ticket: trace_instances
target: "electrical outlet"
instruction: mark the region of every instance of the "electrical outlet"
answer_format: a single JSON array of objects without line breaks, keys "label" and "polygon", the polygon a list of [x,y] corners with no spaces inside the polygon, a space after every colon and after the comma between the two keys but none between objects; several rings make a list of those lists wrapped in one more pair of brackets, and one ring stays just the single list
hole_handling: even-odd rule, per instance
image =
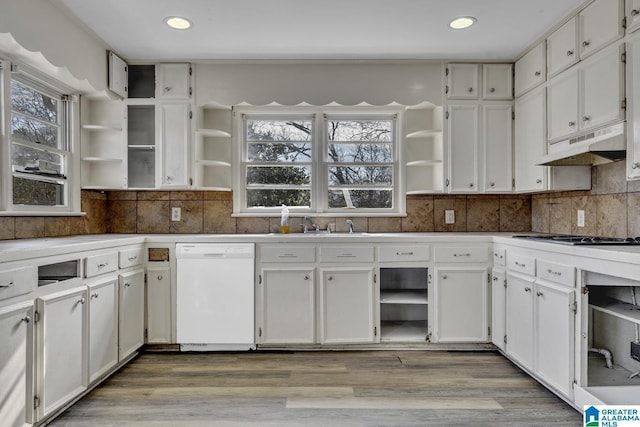
[{"label": "electrical outlet", "polygon": [[445,224],[454,224],[455,222],[455,211],[453,210],[445,210]]},{"label": "electrical outlet", "polygon": [[585,227],[585,214],[584,210],[577,210],[577,227]]},{"label": "electrical outlet", "polygon": [[639,362],[640,362],[640,342],[636,342],[632,341],[631,344],[631,349],[630,353],[631,357]]},{"label": "electrical outlet", "polygon": [[171,210],[171,221],[181,221],[181,208],[179,207],[172,207]]}]

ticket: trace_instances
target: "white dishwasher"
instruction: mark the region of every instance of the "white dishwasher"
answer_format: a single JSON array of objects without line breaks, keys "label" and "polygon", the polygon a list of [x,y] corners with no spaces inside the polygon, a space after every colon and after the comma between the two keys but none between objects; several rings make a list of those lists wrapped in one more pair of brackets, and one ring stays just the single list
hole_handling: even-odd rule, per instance
[{"label": "white dishwasher", "polygon": [[254,335],[254,243],[214,244],[176,244],[177,276],[177,341],[182,351],[246,350],[255,348]]}]

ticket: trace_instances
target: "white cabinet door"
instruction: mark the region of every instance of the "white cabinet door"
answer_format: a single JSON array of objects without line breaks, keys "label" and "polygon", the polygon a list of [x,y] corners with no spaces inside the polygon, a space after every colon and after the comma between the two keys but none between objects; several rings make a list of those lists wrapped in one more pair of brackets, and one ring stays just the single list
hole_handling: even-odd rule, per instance
[{"label": "white cabinet door", "polygon": [[640,32],[634,34],[628,41],[627,46],[627,63],[626,84],[628,96],[627,103],[627,175],[627,179],[640,179]]},{"label": "white cabinet door", "polygon": [[189,100],[191,96],[191,65],[187,63],[165,63],[156,66],[157,83],[156,86],[156,97],[160,100]]},{"label": "white cabinet door", "polygon": [[542,379],[567,396],[571,396],[574,376],[574,330],[575,314],[573,310],[575,299],[575,291],[571,288],[554,284],[548,282],[538,281],[536,284],[534,325],[535,337],[535,371]]},{"label": "white cabinet door", "polygon": [[160,172],[162,174],[159,181],[163,187],[188,187],[188,157],[190,134],[190,104],[184,103],[178,104],[163,104],[159,105],[159,133],[161,137],[162,151]]},{"label": "white cabinet door", "polygon": [[582,95],[581,110],[579,116],[579,125],[581,130],[586,130],[624,119],[621,102],[624,97],[623,91],[624,85],[623,79],[624,71],[622,67],[620,46],[612,46],[582,62],[580,66],[580,91]]},{"label": "white cabinet door", "polygon": [[553,76],[562,71],[577,63],[579,58],[577,44],[577,18],[573,18],[548,37],[547,42],[547,64],[549,77]]},{"label": "white cabinet door", "polygon": [[171,271],[169,265],[156,266],[152,265],[147,268],[147,290],[146,294],[147,306],[147,343],[172,343],[171,324],[172,315],[171,280]]},{"label": "white cabinet door", "polygon": [[87,388],[87,369],[86,322],[87,292],[86,287],[82,286],[42,297],[37,300],[37,309],[39,313],[37,355],[38,370],[37,389],[36,395],[41,399],[37,418],[41,419],[49,415]]},{"label": "white cabinet door", "polygon": [[315,343],[315,301],[314,268],[285,268],[263,269],[261,273],[261,280],[259,292],[261,316],[256,335],[262,344],[310,344]]},{"label": "white cabinet door", "polygon": [[118,293],[117,276],[108,279],[88,284],[89,298],[89,351],[88,355],[89,361],[89,382],[93,382],[118,363]]},{"label": "white cabinet door", "polygon": [[579,31],[580,57],[583,59],[587,56],[594,53],[601,48],[623,36],[624,30],[622,25],[623,11],[623,0],[597,0],[583,10],[578,16],[579,20]]},{"label": "white cabinet door", "polygon": [[541,87],[515,100],[514,147],[514,156],[515,192],[523,192],[540,191],[546,189],[547,167],[535,165],[546,151],[546,88]]},{"label": "white cabinet door", "polygon": [[557,76],[550,81],[548,87],[548,111],[547,118],[548,140],[554,140],[560,139],[579,130],[578,117],[578,70],[573,68]]},{"label": "white cabinet door", "polygon": [[533,370],[533,348],[534,344],[533,333],[533,311],[534,278],[528,276],[520,275],[508,272],[507,277],[506,300],[506,350],[507,354],[527,368]]},{"label": "white cabinet door", "polygon": [[32,417],[33,399],[32,381],[33,369],[33,306],[31,302],[11,306],[0,311],[0,336],[2,340],[0,347],[0,394],[0,420],[8,427],[19,427],[29,425]]},{"label": "white cabinet door", "polygon": [[506,274],[504,270],[494,268],[492,272],[492,290],[491,294],[492,302],[491,306],[492,308],[491,335],[492,343],[501,350],[505,351],[506,321]]},{"label": "white cabinet door", "polygon": [[546,80],[546,45],[544,42],[539,44],[530,51],[515,63],[515,79],[514,83],[515,89],[515,96],[517,97],[539,85]]},{"label": "white cabinet door", "polygon": [[627,32],[628,33],[632,32],[640,28],[640,0],[626,0],[626,6]]},{"label": "white cabinet door", "polygon": [[467,193],[478,191],[478,155],[479,123],[479,104],[468,104],[449,105],[447,118],[449,155],[448,170],[449,176],[447,186],[450,193],[462,192]]},{"label": "white cabinet door", "polygon": [[483,76],[483,99],[492,100],[509,100],[513,98],[513,68],[512,64],[482,64]]},{"label": "white cabinet door", "polygon": [[482,109],[482,119],[484,158],[484,183],[483,188],[485,192],[499,192],[504,193],[512,191],[513,166],[513,108],[512,103],[506,104],[483,104]]},{"label": "white cabinet door", "polygon": [[123,360],[144,344],[144,271],[140,269],[119,275],[119,361]]},{"label": "white cabinet door", "polygon": [[448,99],[478,99],[479,95],[479,64],[461,63],[455,64],[447,64],[447,86],[445,89]]},{"label": "white cabinet door", "polygon": [[108,81],[109,89],[118,95],[123,98],[127,98],[128,94],[128,80],[127,65],[125,61],[113,52],[108,52]]},{"label": "white cabinet door", "polygon": [[320,269],[321,285],[319,295],[319,323],[320,343],[325,344],[372,343],[379,340],[377,332],[375,304],[374,268],[353,268],[324,268]]},{"label": "white cabinet door", "polygon": [[434,286],[435,305],[434,310],[434,341],[439,342],[486,342],[488,338],[488,287],[487,282],[489,271],[487,267],[435,267],[435,274],[436,282]]}]

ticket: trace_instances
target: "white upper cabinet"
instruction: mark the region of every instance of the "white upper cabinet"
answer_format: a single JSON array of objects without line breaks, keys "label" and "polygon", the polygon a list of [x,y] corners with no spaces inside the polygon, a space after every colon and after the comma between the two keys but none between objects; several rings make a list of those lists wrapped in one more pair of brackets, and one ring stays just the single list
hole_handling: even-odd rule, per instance
[{"label": "white upper cabinet", "polygon": [[479,95],[479,86],[480,82],[479,75],[479,64],[463,63],[453,63],[447,65],[446,73],[447,77],[447,85],[445,89],[445,93],[449,99],[478,99]]},{"label": "white upper cabinet", "polygon": [[447,127],[448,125],[449,159],[448,167],[449,177],[446,182],[449,193],[474,193],[478,191],[478,159],[479,121],[480,107],[476,102],[471,104],[449,105]]},{"label": "white upper cabinet", "polygon": [[578,130],[578,69],[571,69],[551,80],[548,86],[548,113],[547,117],[548,123],[548,139],[553,140],[561,138],[571,134]]},{"label": "white upper cabinet", "polygon": [[191,65],[187,63],[167,63],[157,65],[156,72],[157,76],[156,93],[156,97],[160,100],[189,100],[191,96]]},{"label": "white upper cabinet", "polygon": [[626,0],[626,16],[627,32],[629,33],[634,31],[640,28],[640,0]]},{"label": "white upper cabinet", "polygon": [[541,87],[515,100],[514,146],[515,172],[515,192],[541,191],[546,189],[546,167],[535,165],[543,155],[546,144],[546,94],[545,87]]},{"label": "white upper cabinet", "polygon": [[546,45],[544,42],[539,44],[530,51],[515,63],[515,95],[516,97],[532,89],[542,83],[546,80]]},{"label": "white upper cabinet", "polygon": [[512,177],[513,117],[513,108],[512,103],[502,103],[500,104],[486,104],[482,106],[482,118],[484,157],[484,186],[483,190],[486,192],[512,192]]},{"label": "white upper cabinet", "polygon": [[510,100],[513,96],[513,68],[512,64],[483,64],[482,67],[483,83],[482,98],[489,100]]},{"label": "white upper cabinet", "polygon": [[624,8],[623,5],[623,0],[597,0],[578,14],[579,24],[579,39],[580,57],[584,58],[623,36],[624,30],[622,21]]},{"label": "white upper cabinet", "polygon": [[118,95],[123,98],[127,98],[128,86],[128,78],[127,65],[125,61],[114,53],[109,51],[108,58],[108,85],[109,89]]},{"label": "white upper cabinet", "polygon": [[547,42],[547,58],[548,76],[551,77],[578,62],[579,58],[579,51],[577,47],[577,19],[573,18],[548,37]]},{"label": "white upper cabinet", "polygon": [[190,120],[191,104],[187,103],[164,103],[158,106],[160,118],[159,122],[162,152],[161,166],[160,170],[161,174],[159,181],[162,187],[186,187],[189,185],[188,178],[188,156],[189,148],[188,144],[190,133]]},{"label": "white upper cabinet", "polygon": [[626,85],[627,91],[630,95],[628,99],[627,108],[627,179],[631,179],[635,180],[640,179],[640,94],[640,75],[640,31],[631,37],[627,44],[627,62]]}]

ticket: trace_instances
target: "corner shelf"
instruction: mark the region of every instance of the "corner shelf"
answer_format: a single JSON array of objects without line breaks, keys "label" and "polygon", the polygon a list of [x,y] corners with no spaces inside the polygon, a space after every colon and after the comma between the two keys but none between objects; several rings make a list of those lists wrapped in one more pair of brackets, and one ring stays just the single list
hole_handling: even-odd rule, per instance
[{"label": "corner shelf", "polygon": [[443,165],[444,161],[443,128],[443,107],[424,102],[406,109],[405,138],[404,145],[405,149],[406,183],[406,195],[440,193],[444,191],[444,172]]},{"label": "corner shelf", "polygon": [[216,104],[205,104],[199,110],[199,125],[195,133],[194,163],[195,171],[195,188],[219,191],[232,191],[232,135],[231,131],[232,125],[232,107]]}]

